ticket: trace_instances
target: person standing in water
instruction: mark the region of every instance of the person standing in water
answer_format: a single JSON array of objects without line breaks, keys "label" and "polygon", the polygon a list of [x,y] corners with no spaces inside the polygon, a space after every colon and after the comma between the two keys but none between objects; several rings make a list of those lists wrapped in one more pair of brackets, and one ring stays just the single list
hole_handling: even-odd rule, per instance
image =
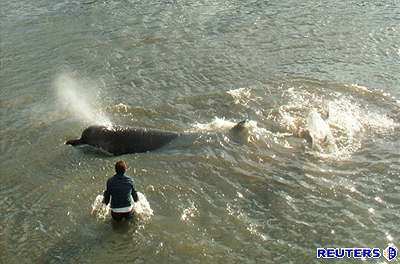
[{"label": "person standing in water", "polygon": [[133,205],[132,198],[135,203],[139,200],[137,193],[134,187],[133,181],[131,177],[124,175],[127,169],[127,165],[124,161],[120,160],[115,164],[115,168],[116,174],[107,180],[106,189],[104,192],[104,196],[103,203],[108,204],[111,197],[111,214],[112,218],[116,221],[120,221],[124,218],[128,219],[132,218],[133,214]]}]

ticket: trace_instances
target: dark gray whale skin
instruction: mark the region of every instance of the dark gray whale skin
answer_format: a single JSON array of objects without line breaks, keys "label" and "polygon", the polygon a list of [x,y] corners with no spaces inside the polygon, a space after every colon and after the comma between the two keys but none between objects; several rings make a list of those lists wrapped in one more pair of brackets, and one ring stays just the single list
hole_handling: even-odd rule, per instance
[{"label": "dark gray whale skin", "polygon": [[[192,135],[189,133],[180,133],[171,131],[167,131],[155,129],[115,126],[111,127],[101,126],[90,126],[83,131],[80,139],[76,139],[68,140],[65,144],[74,146],[83,145],[89,145],[100,149],[115,155],[121,155],[131,153],[141,153],[158,149],[179,137]],[[232,128],[230,130],[231,138],[234,140],[244,136],[245,138],[247,131],[246,124],[246,120],[238,123]]]},{"label": "dark gray whale skin", "polygon": [[180,133],[155,129],[127,127],[114,126],[112,127],[100,126],[90,126],[83,131],[80,139],[68,140],[65,144],[76,146],[86,144],[98,148],[115,155],[120,155],[130,153],[141,153],[158,149],[180,136],[183,135]]}]

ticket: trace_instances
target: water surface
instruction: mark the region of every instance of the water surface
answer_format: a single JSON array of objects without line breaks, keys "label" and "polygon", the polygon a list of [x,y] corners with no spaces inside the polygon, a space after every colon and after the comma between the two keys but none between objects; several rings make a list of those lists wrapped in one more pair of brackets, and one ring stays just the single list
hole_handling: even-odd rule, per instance
[{"label": "water surface", "polygon": [[[0,103],[1,119],[0,140],[0,263],[108,263],[128,260],[135,263],[315,263],[315,247],[386,247],[388,243],[399,244],[400,191],[399,128],[400,3],[396,0],[372,1],[234,1],[61,1],[17,1],[5,0],[0,3]],[[108,119],[115,124],[202,133],[191,145],[171,145],[154,152],[116,157],[64,145],[66,138],[77,137],[87,125]],[[103,220],[91,215],[92,204],[104,188],[106,179],[113,174],[113,164],[120,159],[126,159],[138,190],[145,194],[155,214],[150,219],[137,221],[121,228],[113,226],[109,218]],[[314,109],[321,114],[330,113],[327,122],[335,139],[336,151],[311,148],[295,133],[307,125],[307,115]],[[243,119],[249,119],[249,142],[239,144],[231,140],[226,133],[230,126]]]}]

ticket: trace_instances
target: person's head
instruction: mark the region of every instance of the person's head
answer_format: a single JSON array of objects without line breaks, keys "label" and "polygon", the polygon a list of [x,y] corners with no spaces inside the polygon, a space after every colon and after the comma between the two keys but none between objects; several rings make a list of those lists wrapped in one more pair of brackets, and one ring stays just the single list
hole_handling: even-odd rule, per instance
[{"label": "person's head", "polygon": [[116,173],[121,174],[125,173],[127,169],[127,163],[126,165],[125,161],[122,160],[118,161],[115,165],[115,169]]}]

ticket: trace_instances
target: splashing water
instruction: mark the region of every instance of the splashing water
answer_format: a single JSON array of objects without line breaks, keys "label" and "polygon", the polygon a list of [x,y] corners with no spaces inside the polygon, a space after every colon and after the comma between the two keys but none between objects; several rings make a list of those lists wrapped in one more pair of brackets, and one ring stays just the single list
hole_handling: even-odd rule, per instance
[{"label": "splashing water", "polygon": [[244,105],[244,106],[248,104],[251,99],[251,89],[249,88],[237,88],[239,89],[230,90],[226,92],[228,94],[232,96],[234,100],[235,104],[240,104]]},{"label": "splashing water", "polygon": [[189,207],[184,209],[181,216],[180,220],[183,222],[188,222],[193,218],[199,214],[199,212],[194,202],[191,202],[190,206]]},{"label": "splashing water", "polygon": [[[193,129],[189,130],[189,132],[226,132],[235,126],[238,122],[231,121],[224,118],[215,117],[211,122],[207,123],[196,123],[193,125]],[[259,140],[269,132],[264,128],[259,127],[257,122],[252,120],[248,120],[245,126],[248,131],[246,142],[254,142]]]},{"label": "splashing water", "polygon": [[[352,153],[361,148],[362,140],[365,133],[371,133],[381,135],[389,132],[400,125],[375,106],[369,107],[367,103],[362,104],[358,103],[352,96],[340,93],[331,94],[328,96],[319,95],[300,89],[290,88],[283,93],[289,99],[287,103],[279,108],[279,113],[280,117],[279,124],[296,135],[302,128],[307,128],[319,138],[324,138],[326,135],[330,142],[329,146],[334,146],[327,148],[320,144],[312,153],[323,158],[345,159],[350,157]],[[326,120],[322,119],[320,114],[329,116]],[[368,88],[363,87],[363,91],[369,91]]]},{"label": "splashing water", "polygon": [[328,125],[322,118],[318,112],[314,109],[312,109],[307,118],[307,127],[311,132],[313,134],[313,138],[319,140],[323,139],[331,135],[331,133],[330,129]]},{"label": "splashing water", "polygon": [[264,233],[261,230],[263,225],[251,219],[244,211],[238,203],[227,203],[226,206],[226,210],[229,215],[237,219],[237,220],[239,224],[237,227],[246,229],[251,235],[261,240],[262,241],[266,241],[268,240],[268,236]]},{"label": "splashing water", "polygon": [[103,199],[103,195],[97,195],[93,203],[92,204],[92,208],[91,215],[93,215],[99,220],[105,220],[109,213],[109,209],[110,209],[109,205],[104,205],[106,204],[102,203]]},{"label": "splashing water", "polygon": [[215,117],[211,122],[207,123],[196,123],[193,125],[193,129],[189,131],[192,132],[209,132],[214,131],[212,132],[228,130],[233,127],[236,123],[222,118]]},{"label": "splashing water", "polygon": [[337,152],[338,150],[333,136],[330,127],[327,122],[323,120],[319,113],[314,109],[312,109],[308,116],[306,120],[306,126],[309,132],[313,139],[313,147],[317,148],[321,151],[324,144],[330,153]]},{"label": "splashing water", "polygon": [[262,98],[257,96],[252,93],[252,88],[237,88],[239,89],[234,89],[226,91],[226,93],[230,95],[234,100],[234,101],[235,104],[239,104],[243,106],[248,107],[249,103],[254,102],[256,102],[262,99]]},{"label": "splashing water", "polygon": [[146,220],[150,219],[153,214],[153,210],[152,210],[148,201],[144,194],[140,193],[142,192],[137,192],[139,200],[139,201],[134,203],[133,208],[134,211],[136,215],[142,219]]},{"label": "splashing water", "polygon": [[95,107],[91,104],[94,100],[89,100],[89,98],[93,98],[93,88],[86,84],[82,81],[80,81],[71,74],[64,73],[61,74],[55,79],[54,84],[58,101],[63,108],[64,109],[70,112],[78,119],[86,123],[110,126],[112,125],[111,121],[102,113],[95,110]]},{"label": "splashing water", "polygon": [[[136,216],[144,220],[149,220],[153,214],[153,210],[152,210],[148,201],[146,197],[143,193],[139,192],[137,192],[139,200],[139,201],[134,203],[133,205],[133,209],[135,213],[135,217]],[[97,195],[93,203],[92,204],[92,208],[91,215],[94,215],[98,220],[103,221],[107,218],[110,213],[110,209],[109,205],[106,205],[102,203],[103,199],[103,195]]]}]

